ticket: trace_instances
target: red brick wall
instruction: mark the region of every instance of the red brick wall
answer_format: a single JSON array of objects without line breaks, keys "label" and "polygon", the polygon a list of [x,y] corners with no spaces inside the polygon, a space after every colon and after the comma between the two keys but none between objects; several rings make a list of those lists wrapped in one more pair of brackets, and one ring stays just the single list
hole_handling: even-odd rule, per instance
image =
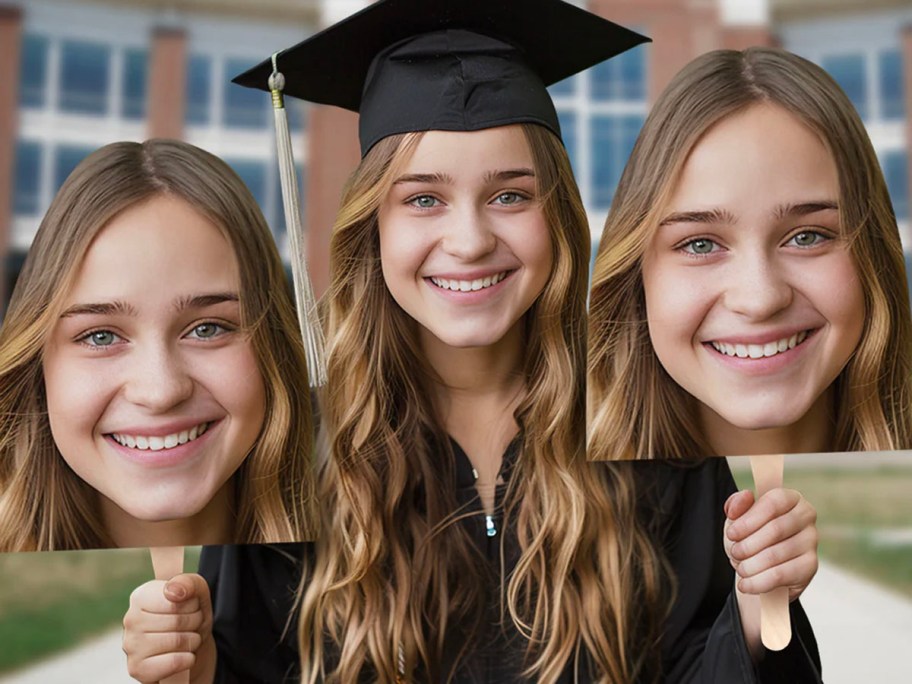
[{"label": "red brick wall", "polygon": [[0,141],[4,141],[0,146],[0,312],[2,312],[7,295],[5,291],[6,275],[6,257],[8,253],[12,227],[12,204],[15,144],[17,137],[18,98],[22,24],[22,14],[20,8],[0,6]]},{"label": "red brick wall", "polygon": [[182,29],[168,28],[159,28],[154,31],[151,40],[149,71],[147,135],[151,138],[159,137],[180,139],[183,135],[185,104],[186,54],[186,34]]}]

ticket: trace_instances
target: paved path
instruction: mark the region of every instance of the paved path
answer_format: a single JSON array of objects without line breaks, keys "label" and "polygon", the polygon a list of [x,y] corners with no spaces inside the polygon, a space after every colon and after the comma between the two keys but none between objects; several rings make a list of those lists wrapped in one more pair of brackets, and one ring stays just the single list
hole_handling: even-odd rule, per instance
[{"label": "paved path", "polygon": [[882,588],[832,565],[821,563],[818,574],[802,597],[802,602],[814,628],[821,654],[825,683],[830,684],[857,684],[869,682],[879,684],[909,684],[912,680],[912,660],[909,656],[912,648],[912,601]]},{"label": "paved path", "polygon": [[[858,684],[864,682],[875,682],[879,684],[909,684],[912,680],[912,660],[909,656],[912,648],[912,602],[831,565],[822,563],[817,576],[802,599],[819,641],[826,684]],[[125,658],[121,650],[121,631],[117,629],[72,651],[16,674],[0,678],[0,684],[136,684],[126,674]]]},{"label": "paved path", "polygon": [[118,629],[90,641],[73,650],[54,657],[28,669],[6,677],[0,676],[0,684],[137,684],[126,672],[126,659],[121,649],[122,631]]}]

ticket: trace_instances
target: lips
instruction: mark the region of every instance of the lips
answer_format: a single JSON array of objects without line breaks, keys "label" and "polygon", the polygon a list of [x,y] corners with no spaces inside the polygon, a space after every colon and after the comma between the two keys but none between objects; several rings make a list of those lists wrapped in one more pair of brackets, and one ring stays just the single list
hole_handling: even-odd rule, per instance
[{"label": "lips", "polygon": [[804,330],[786,337],[761,344],[732,342],[710,341],[709,343],[718,353],[731,357],[757,359],[772,357],[790,350],[803,343],[814,330]]},{"label": "lips", "polygon": [[446,290],[457,292],[469,292],[482,290],[497,284],[510,275],[513,271],[508,270],[480,278],[468,279],[462,279],[446,278],[433,276],[427,279],[437,287]]},{"label": "lips", "polygon": [[204,434],[211,424],[210,422],[204,422],[189,429],[162,436],[158,435],[135,435],[120,433],[110,433],[111,438],[121,445],[132,449],[158,451],[171,449],[195,440]]}]

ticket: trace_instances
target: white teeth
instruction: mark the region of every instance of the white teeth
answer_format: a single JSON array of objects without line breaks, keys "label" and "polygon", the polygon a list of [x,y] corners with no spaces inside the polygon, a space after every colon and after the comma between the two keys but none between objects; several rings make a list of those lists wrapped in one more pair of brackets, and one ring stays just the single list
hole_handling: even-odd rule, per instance
[{"label": "white teeth", "polygon": [[807,331],[803,331],[789,337],[763,344],[733,344],[714,341],[710,342],[715,350],[727,356],[756,359],[770,357],[793,348],[803,342],[807,337]]},{"label": "white teeth", "polygon": [[500,282],[510,273],[508,272],[503,272],[495,275],[469,281],[465,280],[448,280],[443,278],[433,277],[429,279],[438,287],[453,291],[463,292],[476,291],[487,288]]},{"label": "white teeth", "polygon": [[115,441],[124,446],[141,450],[159,451],[172,448],[194,440],[205,432],[209,424],[204,423],[190,429],[164,436],[138,436],[115,433],[111,435]]}]

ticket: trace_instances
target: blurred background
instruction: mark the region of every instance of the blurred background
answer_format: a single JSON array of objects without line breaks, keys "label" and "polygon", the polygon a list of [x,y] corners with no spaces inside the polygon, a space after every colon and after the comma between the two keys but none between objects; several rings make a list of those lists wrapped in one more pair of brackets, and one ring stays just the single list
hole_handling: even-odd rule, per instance
[{"label": "blurred background", "polygon": [[[231,85],[230,77],[367,4],[357,0],[0,0],[0,313],[4,308],[44,211],[69,172],[91,151],[110,141],[168,137],[185,139],[222,157],[239,173],[259,202],[284,255],[287,251],[268,95]],[[648,35],[654,41],[551,88],[593,231],[593,253],[620,174],[652,101],[681,67],[705,50],[777,44],[822,65],[842,85],[866,123],[888,182],[907,253],[911,253],[909,153],[912,137],[912,0],[583,0],[575,3]],[[898,453],[807,460],[788,468],[787,484],[801,489],[820,511],[822,567],[806,597],[821,643],[828,682],[910,682],[912,670],[900,645],[889,654],[886,646],[912,638],[912,498],[912,454]],[[126,682],[118,628],[132,588],[153,575],[146,550],[0,555],[0,682]],[[318,293],[326,287],[329,234],[342,185],[359,160],[355,114],[288,101],[303,201],[310,265]],[[870,677],[871,654],[884,652],[883,673]],[[739,469],[739,480],[749,484],[749,470]]]}]

